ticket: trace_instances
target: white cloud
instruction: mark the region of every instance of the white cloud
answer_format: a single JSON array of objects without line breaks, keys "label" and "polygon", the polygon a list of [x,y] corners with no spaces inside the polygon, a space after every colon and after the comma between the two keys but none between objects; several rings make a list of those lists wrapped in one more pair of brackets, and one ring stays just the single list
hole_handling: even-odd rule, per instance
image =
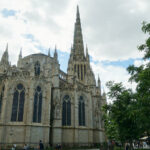
[{"label": "white cloud", "polygon": [[[6,8],[8,9],[17,11],[16,16],[6,18],[0,17],[1,26],[0,48],[4,46],[7,41],[11,47],[10,52],[14,49],[19,53],[19,47],[23,47],[25,52],[22,52],[26,55],[34,52],[39,50],[34,46],[38,44],[33,42],[34,41],[29,41],[23,38],[21,34],[32,34],[40,45],[46,49],[50,46],[52,47],[56,44],[60,50],[69,52],[70,47],[73,40],[73,34],[75,18],[76,10],[76,5],[79,4],[80,8],[81,20],[83,32],[84,40],[89,46],[89,52],[95,60],[122,60],[124,59],[141,57],[136,47],[144,41],[145,37],[141,30],[141,23],[143,20],[148,21],[150,17],[150,0],[115,0],[111,1],[107,0],[97,0],[93,1],[81,0],[83,1],[75,0],[64,0],[60,1],[56,0],[55,1],[49,0],[39,1],[41,0],[25,0],[27,1],[14,0],[10,2],[9,0],[0,0],[0,11]],[[14,62],[16,60],[10,59]]]},{"label": "white cloud", "polygon": [[[135,91],[136,85],[136,83],[132,83],[128,82],[130,76],[127,71],[126,68],[118,66],[108,65],[104,65],[104,64],[100,62],[96,63],[96,64],[92,62],[91,65],[96,76],[96,80],[97,79],[99,74],[100,77],[102,86],[102,90],[104,87],[104,89],[107,94],[108,90],[106,86],[106,83],[109,81],[114,81],[116,83],[122,82],[123,84],[126,88],[130,88],[134,91]],[[112,100],[108,99],[108,103],[109,102]]]},{"label": "white cloud", "polygon": [[[7,0],[0,0],[0,11],[6,8],[7,9],[13,10],[17,11],[16,16],[5,18],[0,14],[0,57],[5,49],[6,43],[9,42],[9,49],[10,59],[12,62],[12,64],[16,63],[19,52],[21,47],[23,47],[23,56],[40,51],[41,50],[37,48],[40,46],[45,49],[48,49],[48,47],[54,48],[55,43],[59,50],[69,52],[70,50],[71,44],[73,40],[74,26],[76,11],[76,5],[79,4],[80,8],[81,21],[82,25],[83,32],[84,42],[88,44],[89,52],[93,59],[98,61],[103,60],[123,60],[131,58],[139,58],[142,56],[137,50],[137,46],[144,42],[145,36],[141,31],[141,22],[145,20],[145,21],[149,21],[150,15],[150,1],[148,0],[101,0],[93,0],[95,1],[85,0],[80,1],[78,0],[43,0],[45,1],[37,0],[15,0],[11,1]],[[99,62],[98,64],[92,63],[93,70],[97,74],[99,73],[104,87],[105,81],[113,80],[117,82],[122,82],[129,87],[127,82],[129,76],[125,69],[126,68],[111,65],[105,66]],[[34,40],[28,39],[23,35],[33,34]],[[135,62],[136,65],[140,62]]]}]

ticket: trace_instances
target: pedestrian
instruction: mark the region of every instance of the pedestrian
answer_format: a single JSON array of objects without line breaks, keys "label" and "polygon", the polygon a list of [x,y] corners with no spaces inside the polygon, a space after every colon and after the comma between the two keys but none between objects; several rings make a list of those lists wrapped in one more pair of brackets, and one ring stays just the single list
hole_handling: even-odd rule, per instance
[{"label": "pedestrian", "polygon": [[16,144],[13,144],[12,148],[11,149],[11,150],[15,150],[16,148]]},{"label": "pedestrian", "polygon": [[44,146],[42,142],[42,140],[40,140],[39,144],[39,148],[40,150],[44,150]]},{"label": "pedestrian", "polygon": [[28,148],[27,144],[25,144],[23,149],[26,150],[28,150]]},{"label": "pedestrian", "polygon": [[129,150],[129,143],[126,143],[126,145],[125,149],[128,150]]}]

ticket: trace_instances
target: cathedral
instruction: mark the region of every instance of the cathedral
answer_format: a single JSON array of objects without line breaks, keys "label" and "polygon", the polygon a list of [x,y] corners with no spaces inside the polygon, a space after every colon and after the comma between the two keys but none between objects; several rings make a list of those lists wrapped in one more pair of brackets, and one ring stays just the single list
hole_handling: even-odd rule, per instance
[{"label": "cathedral", "polygon": [[57,145],[55,144],[79,146],[86,145],[88,146],[105,142],[106,139],[104,129],[104,124],[102,118],[102,112],[101,108],[106,102],[106,95],[101,93],[101,82],[99,76],[97,82],[96,80],[90,64],[90,60],[87,46],[85,50],[83,41],[81,24],[80,19],[79,8],[77,7],[76,19],[75,24],[73,44],[71,48],[70,57],[68,63],[67,74],[60,69],[60,65],[58,59],[57,49],[55,47],[54,56],[52,57],[49,50],[47,55],[41,53],[33,54],[22,58],[22,52],[20,52],[17,63],[17,65],[11,65],[9,61],[8,48],[8,44],[1,58],[0,65],[0,144],[16,144],[20,145],[25,143],[31,145],[39,144],[39,140],[42,140],[45,145]]}]

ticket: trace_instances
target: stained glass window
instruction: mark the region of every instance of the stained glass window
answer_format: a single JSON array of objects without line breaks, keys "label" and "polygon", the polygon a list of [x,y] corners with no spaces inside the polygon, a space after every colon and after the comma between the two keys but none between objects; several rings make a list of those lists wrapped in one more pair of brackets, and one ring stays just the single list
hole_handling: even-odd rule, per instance
[{"label": "stained glass window", "polygon": [[85,126],[85,105],[84,101],[83,96],[80,96],[79,99],[79,108],[78,112],[79,118],[79,125],[81,126]]},{"label": "stained glass window", "polygon": [[63,106],[62,111],[62,125],[65,126],[70,126],[71,124],[71,103],[70,98],[67,94],[63,99],[63,103],[62,108]]},{"label": "stained glass window", "polygon": [[33,122],[41,123],[39,122],[41,122],[42,108],[42,93],[40,85],[39,87],[38,85],[35,91],[34,97],[34,101],[33,116]]},{"label": "stained glass window", "polygon": [[11,121],[23,121],[24,106],[25,96],[25,89],[23,85],[22,84],[18,84],[14,91],[13,98],[12,113],[11,117]]},{"label": "stained glass window", "polygon": [[40,63],[37,61],[35,64],[34,68],[35,70],[35,74],[36,76],[40,75]]}]

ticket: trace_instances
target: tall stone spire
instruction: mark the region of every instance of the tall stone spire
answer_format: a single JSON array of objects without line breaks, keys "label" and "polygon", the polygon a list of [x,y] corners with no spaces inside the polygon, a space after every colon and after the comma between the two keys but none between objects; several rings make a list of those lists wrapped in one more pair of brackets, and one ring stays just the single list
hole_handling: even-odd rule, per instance
[{"label": "tall stone spire", "polygon": [[77,79],[83,83],[91,86],[96,85],[95,77],[93,72],[90,66],[89,58],[88,49],[87,50],[86,56],[85,58],[84,48],[82,32],[81,24],[80,19],[79,7],[77,5],[77,10],[76,17],[74,33],[73,46],[71,49],[70,58],[69,57],[67,72],[70,77],[71,80],[72,78],[72,76],[76,76],[76,80]]},{"label": "tall stone spire", "polygon": [[76,55],[84,56],[84,47],[83,42],[82,31],[80,19],[79,7],[77,6],[76,21],[75,23],[74,36],[73,48],[75,52],[75,56]]}]

